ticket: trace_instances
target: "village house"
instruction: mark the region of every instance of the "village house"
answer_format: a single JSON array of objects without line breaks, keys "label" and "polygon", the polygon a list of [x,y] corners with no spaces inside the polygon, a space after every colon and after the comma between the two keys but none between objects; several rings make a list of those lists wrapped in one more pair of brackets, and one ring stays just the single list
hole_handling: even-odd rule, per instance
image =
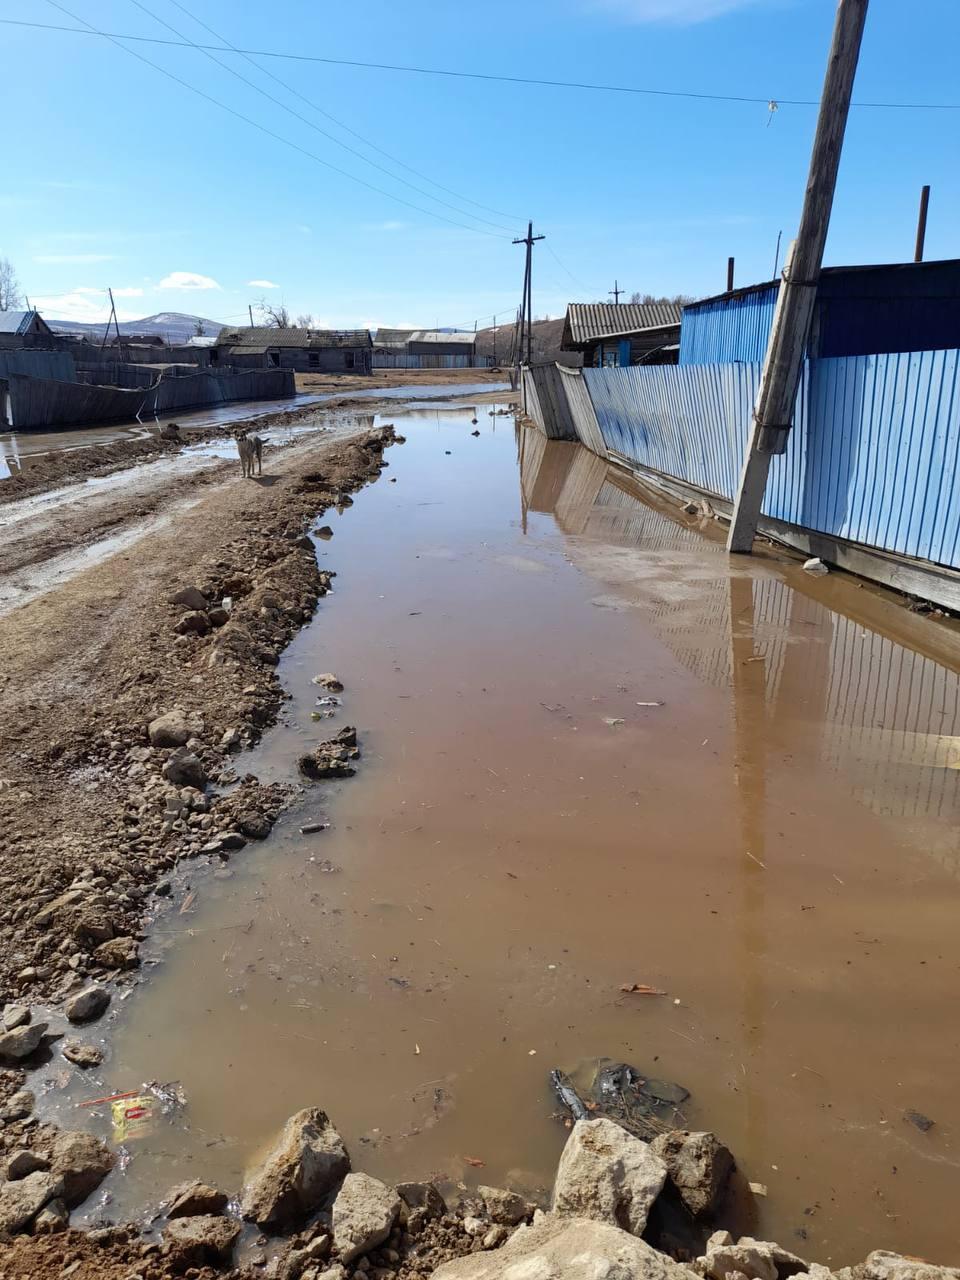
[{"label": "village house", "polygon": [[54,344],[54,336],[52,331],[36,310],[8,310],[0,312],[0,348],[5,349],[40,348],[52,348]]},{"label": "village house", "polygon": [[215,346],[211,350],[211,363],[239,368],[279,368],[303,372],[368,374],[371,369],[372,340],[369,330],[325,330],[255,326],[245,328],[221,330]]},{"label": "village house", "polygon": [[405,330],[379,328],[374,341],[374,367],[384,368],[432,369],[469,368],[477,365],[475,333],[463,331],[421,330]]},{"label": "village house", "polygon": [[676,364],[680,332],[681,306],[675,303],[628,304],[582,304],[570,303],[567,309],[561,341],[561,350],[581,352],[584,367],[623,367],[641,364]]}]

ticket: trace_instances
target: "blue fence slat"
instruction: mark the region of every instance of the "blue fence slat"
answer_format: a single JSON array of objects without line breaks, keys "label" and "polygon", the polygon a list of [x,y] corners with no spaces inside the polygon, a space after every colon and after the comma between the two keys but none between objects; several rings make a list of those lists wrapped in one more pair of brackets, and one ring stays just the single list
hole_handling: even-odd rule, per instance
[{"label": "blue fence slat", "polygon": [[[957,567],[960,553],[960,351],[948,350],[806,360],[787,452],[772,460],[764,513],[796,525],[870,546]],[[606,448],[637,463],[729,500],[736,491],[761,371],[760,361],[583,370],[583,376]]]}]

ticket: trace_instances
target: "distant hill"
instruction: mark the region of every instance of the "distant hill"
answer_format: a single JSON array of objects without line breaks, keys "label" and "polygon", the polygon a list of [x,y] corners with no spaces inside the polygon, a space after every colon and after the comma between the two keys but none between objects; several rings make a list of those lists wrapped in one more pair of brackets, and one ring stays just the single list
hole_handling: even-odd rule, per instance
[{"label": "distant hill", "polygon": [[[532,357],[534,362],[552,361],[570,366],[579,367],[583,360],[579,352],[561,352],[560,345],[565,319],[561,317],[557,319],[534,321],[532,327]],[[496,326],[496,356],[498,363],[507,364],[511,357],[514,328],[513,323]],[[492,357],[494,353],[494,328],[488,328],[477,332],[477,354]]]},{"label": "distant hill", "polygon": [[[195,335],[198,319],[202,324],[206,336],[216,336],[223,326],[218,322],[186,313],[172,312],[161,312],[138,320],[119,322],[120,335],[157,335],[172,343],[182,343]],[[106,327],[103,323],[92,324],[83,322],[47,320],[53,332],[83,336],[101,341]]]}]

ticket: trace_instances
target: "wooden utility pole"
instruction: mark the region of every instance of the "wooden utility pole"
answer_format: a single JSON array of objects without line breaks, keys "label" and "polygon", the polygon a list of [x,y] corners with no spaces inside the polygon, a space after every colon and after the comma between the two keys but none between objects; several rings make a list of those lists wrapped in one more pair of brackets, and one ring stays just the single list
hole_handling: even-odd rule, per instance
[{"label": "wooden utility pole", "polygon": [[615,305],[619,305],[619,298],[620,294],[625,291],[619,290],[618,283],[615,279],[615,285],[613,290],[609,291],[614,297],[614,301]]},{"label": "wooden utility pole", "polygon": [[732,292],[734,288],[734,280],[735,258],[731,255],[727,261],[727,279],[726,292]]},{"label": "wooden utility pole", "polygon": [[497,363],[496,356],[496,341],[497,337],[496,318],[495,313],[492,318],[493,320],[493,331],[492,335],[493,347],[493,367],[496,367]]},{"label": "wooden utility pole", "polygon": [[839,0],[798,233],[787,254],[753,417],[753,423],[735,503],[726,549],[743,554],[751,552],[765,490],[771,456],[784,453],[792,423],[803,358],[811,321],[831,211],[849,106],[869,0]]},{"label": "wooden utility pole", "polygon": [[254,326],[252,311],[252,305],[248,303],[248,312],[251,330]]},{"label": "wooden utility pole", "polygon": [[923,185],[921,192],[916,240],[914,261],[918,263],[923,261],[926,228],[930,189],[930,185]]},{"label": "wooden utility pole", "polygon": [[523,325],[523,320],[526,319],[526,352],[527,364],[531,364],[532,348],[532,252],[533,244],[546,238],[543,234],[533,236],[532,221],[528,223],[528,231],[526,237],[513,239],[513,244],[524,244],[526,248],[526,255],[520,332],[522,353]]}]

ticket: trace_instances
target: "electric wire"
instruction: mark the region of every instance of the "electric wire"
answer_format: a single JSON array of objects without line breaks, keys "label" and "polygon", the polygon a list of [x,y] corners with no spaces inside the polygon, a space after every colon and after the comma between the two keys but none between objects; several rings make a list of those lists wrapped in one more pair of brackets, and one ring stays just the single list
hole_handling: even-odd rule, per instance
[{"label": "electric wire", "polygon": [[[771,102],[779,106],[818,107],[819,99],[779,98],[773,95],[756,96],[713,93],[703,91],[681,90],[503,75],[492,73],[374,62],[237,47],[232,50],[241,55],[413,74],[596,92],[602,92],[770,106]],[[213,52],[224,52],[223,47],[104,31],[87,24],[88,29],[0,17],[0,24],[102,37],[111,41],[124,40],[175,47],[204,49]],[[864,101],[851,103],[851,108],[953,111],[960,110],[960,102],[919,102]],[[57,4],[59,8],[76,22],[85,21]]]},{"label": "electric wire", "polygon": [[[227,64],[213,54],[190,41],[190,46],[203,53],[205,57],[304,124],[335,144],[393,180],[399,182],[431,200],[467,217],[504,231],[510,231],[507,227],[455,206],[404,178],[365,156],[355,148],[343,142]],[[187,39],[181,32],[147,8],[140,0],[129,1],[148,16],[178,36]]]},{"label": "electric wire", "polygon": [[[223,110],[264,134],[329,169],[366,188],[428,216],[445,222],[475,234],[498,239],[507,239],[508,237],[460,222],[435,210],[427,209],[373,184],[326,160],[304,147],[215,98],[136,51],[128,48],[120,42],[124,37],[115,37],[98,29],[88,23],[91,33],[104,36],[114,45],[199,97]],[[56,0],[48,0],[49,3],[75,21],[82,22],[87,20],[72,13]]]},{"label": "electric wire", "polygon": [[[378,145],[320,106],[289,83],[262,66],[189,10],[180,0],[169,0],[172,4],[225,46],[225,50],[239,53],[249,64],[321,115],[369,148],[390,160],[397,165],[464,203],[470,204],[502,217],[517,221],[516,216],[477,201],[443,185]],[[195,42],[191,42],[195,48],[201,48]]]}]

